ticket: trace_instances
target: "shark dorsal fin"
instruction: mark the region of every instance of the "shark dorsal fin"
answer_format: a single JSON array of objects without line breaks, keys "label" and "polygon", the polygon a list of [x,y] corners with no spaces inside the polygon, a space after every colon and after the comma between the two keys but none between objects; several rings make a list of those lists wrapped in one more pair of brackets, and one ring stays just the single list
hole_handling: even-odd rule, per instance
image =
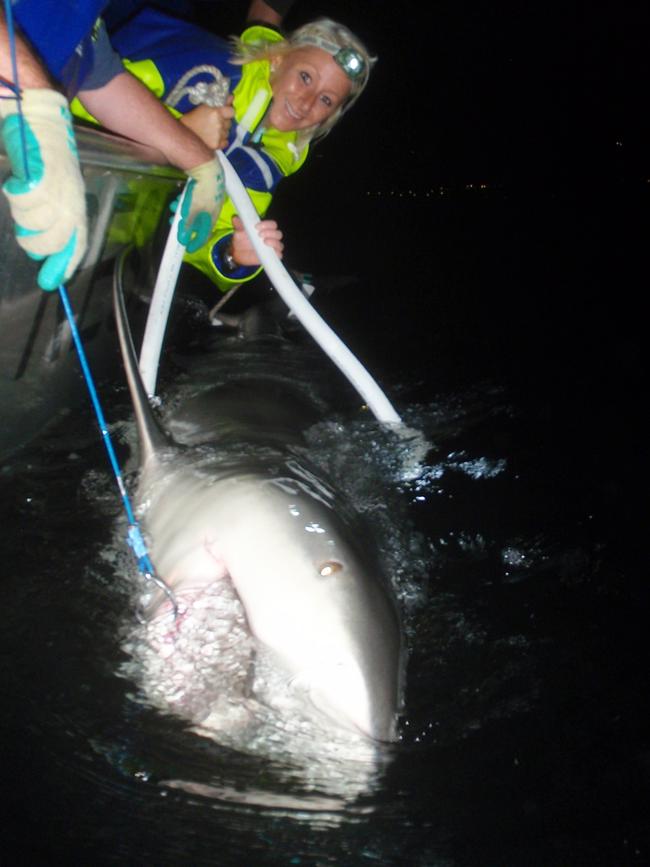
[{"label": "shark dorsal fin", "polygon": [[116,264],[113,285],[113,303],[122,359],[136,419],[141,452],[141,461],[143,465],[155,457],[157,453],[173,445],[162,429],[153,411],[141,377],[125,304],[122,282],[122,272],[126,250]]}]

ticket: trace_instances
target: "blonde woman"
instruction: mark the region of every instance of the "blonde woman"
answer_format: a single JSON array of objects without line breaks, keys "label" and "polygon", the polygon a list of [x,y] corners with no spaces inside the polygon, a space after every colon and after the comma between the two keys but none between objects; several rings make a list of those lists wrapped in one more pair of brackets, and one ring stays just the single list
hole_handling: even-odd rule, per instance
[{"label": "blonde woman", "polygon": [[[211,148],[223,147],[254,202],[257,212],[263,219],[279,181],[301,169],[314,142],[326,135],[365,89],[374,60],[361,42],[345,27],[328,19],[320,19],[299,28],[287,37],[269,26],[252,25],[237,39],[227,41],[192,24],[175,19],[148,7],[112,35],[112,40],[130,72],[140,79]],[[207,244],[197,251],[186,253],[185,260],[209,277],[223,293],[258,274],[260,263],[230,200],[226,200]],[[282,234],[275,221],[262,219],[257,228],[262,238],[282,256]],[[223,136],[230,123],[227,140]]]}]

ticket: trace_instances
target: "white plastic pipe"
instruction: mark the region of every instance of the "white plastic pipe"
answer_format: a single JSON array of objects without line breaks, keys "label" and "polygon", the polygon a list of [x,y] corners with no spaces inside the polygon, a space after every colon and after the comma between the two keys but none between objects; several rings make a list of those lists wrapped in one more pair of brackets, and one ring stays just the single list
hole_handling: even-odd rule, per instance
[{"label": "white plastic pipe", "polygon": [[[261,263],[276,290],[296,317],[347,378],[379,421],[390,424],[401,424],[401,419],[376,382],[342,341],[313,308],[291,277],[275,251],[261,240],[255,228],[259,217],[244,186],[227,158],[221,151],[216,151],[224,171],[226,189],[245,227]],[[181,209],[179,204],[170,231],[159,269],[144,335],[139,364],[147,395],[154,397],[160,354],[169,311],[185,247],[177,241],[177,225]]]},{"label": "white plastic pipe", "polygon": [[170,310],[185,249],[177,239],[178,225],[180,221],[182,199],[187,188],[187,183],[179,199],[171,225],[161,260],[150,304],[139,360],[139,368],[146,393],[151,400],[155,394],[160,356]]}]

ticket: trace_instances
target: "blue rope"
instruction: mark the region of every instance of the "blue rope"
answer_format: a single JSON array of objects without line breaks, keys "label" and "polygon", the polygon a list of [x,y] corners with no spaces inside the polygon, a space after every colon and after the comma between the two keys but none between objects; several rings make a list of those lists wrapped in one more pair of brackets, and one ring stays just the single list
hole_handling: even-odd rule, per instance
[{"label": "blue rope", "polygon": [[177,604],[173,592],[164,581],[156,576],[154,568],[147,551],[146,545],[133,511],[105,419],[75,320],[74,314],[65,288],[62,283],[58,288],[61,301],[64,307],[86,383],[95,411],[100,430],[113,470],[129,523],[127,542],[132,549],[138,562],[139,569],[147,580],[151,580],[169,597],[175,618],[178,612]]},{"label": "blue rope", "polygon": [[18,111],[20,122],[19,126],[20,130],[24,164],[24,171],[25,179],[29,181],[29,172],[27,158],[27,149],[25,123],[22,108],[22,99],[19,84],[18,70],[16,52],[16,42],[12,10],[10,0],[5,0],[5,12],[10,50],[11,62],[14,81],[13,83],[6,82],[6,84],[16,95]]}]

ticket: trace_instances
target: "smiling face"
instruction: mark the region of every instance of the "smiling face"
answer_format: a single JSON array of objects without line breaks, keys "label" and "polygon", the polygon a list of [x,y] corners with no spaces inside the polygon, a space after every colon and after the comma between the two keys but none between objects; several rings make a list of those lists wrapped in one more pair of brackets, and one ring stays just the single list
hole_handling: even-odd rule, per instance
[{"label": "smiling face", "polygon": [[322,124],[343,104],[350,94],[351,82],[343,70],[325,50],[316,47],[306,46],[277,57],[272,63],[273,70],[271,80],[273,95],[268,121],[271,126],[282,132],[303,130]]}]

